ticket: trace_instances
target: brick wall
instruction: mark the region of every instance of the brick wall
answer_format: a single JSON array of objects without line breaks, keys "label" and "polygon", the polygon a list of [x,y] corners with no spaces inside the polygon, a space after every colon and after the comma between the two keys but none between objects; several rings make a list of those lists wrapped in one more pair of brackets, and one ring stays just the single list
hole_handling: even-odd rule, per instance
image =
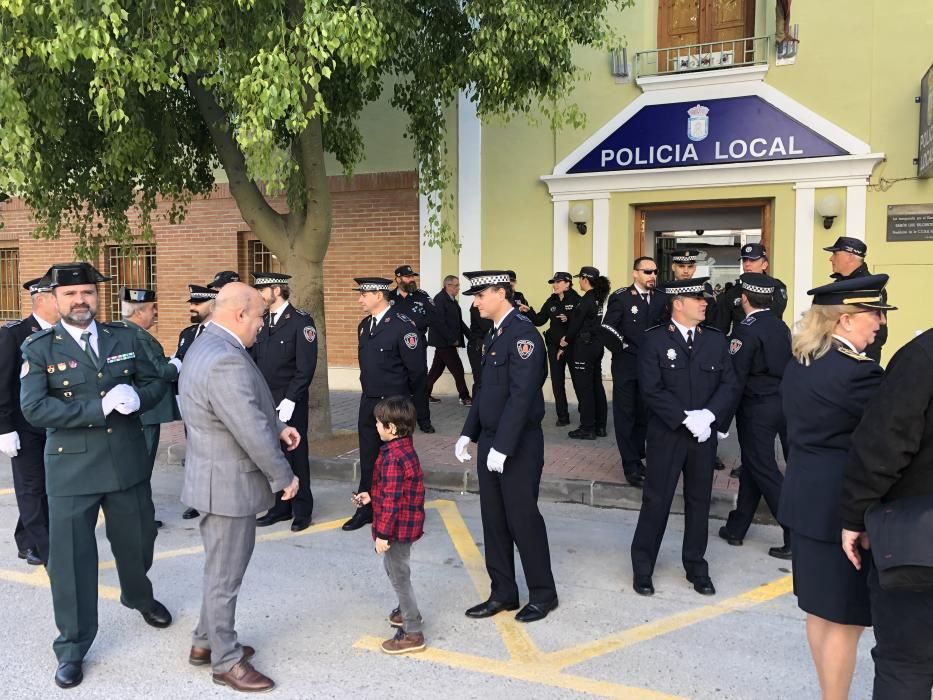
[{"label": "brick wall", "polygon": [[[325,311],[327,315],[329,363],[338,366],[356,365],[356,326],[361,316],[355,292],[351,292],[353,276],[391,276],[395,267],[406,262],[417,267],[419,256],[419,215],[416,172],[361,174],[351,178],[330,177],[333,206],[332,238],[325,262]],[[188,324],[188,283],[207,284],[217,271],[230,269],[246,275],[246,243],[256,238],[247,228],[226,185],[219,185],[210,197],[192,201],[185,222],[174,226],[161,219],[154,222],[160,322],[154,331],[168,353],[174,352],[179,331]],[[34,222],[29,211],[21,202],[14,200],[0,205],[4,227],[0,232],[0,247],[18,246],[20,253],[20,282],[40,276],[54,263],[73,260],[74,236],[66,235],[55,241],[36,240],[31,237]],[[106,273],[104,251],[92,263]],[[101,319],[106,319],[105,289],[101,289]],[[22,293],[23,316],[30,310],[28,294]],[[285,208],[284,200],[271,202],[280,212]]]}]

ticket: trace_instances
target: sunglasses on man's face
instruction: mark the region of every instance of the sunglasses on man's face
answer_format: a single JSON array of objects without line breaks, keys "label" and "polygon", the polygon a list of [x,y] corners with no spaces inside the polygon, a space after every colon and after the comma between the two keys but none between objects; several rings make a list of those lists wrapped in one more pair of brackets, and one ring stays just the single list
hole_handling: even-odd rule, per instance
[{"label": "sunglasses on man's face", "polygon": [[655,269],[643,269],[637,270],[640,272],[644,274],[652,275],[656,275],[658,272],[658,268],[653,268]]}]

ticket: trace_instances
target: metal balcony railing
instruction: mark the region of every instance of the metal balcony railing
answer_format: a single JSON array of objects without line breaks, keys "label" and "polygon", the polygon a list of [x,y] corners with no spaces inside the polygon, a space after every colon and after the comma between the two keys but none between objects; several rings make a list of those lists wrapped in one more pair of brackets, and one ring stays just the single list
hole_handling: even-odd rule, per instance
[{"label": "metal balcony railing", "polygon": [[773,36],[760,36],[688,45],[638,52],[635,59],[636,77],[656,76],[722,69],[743,66],[767,64]]}]

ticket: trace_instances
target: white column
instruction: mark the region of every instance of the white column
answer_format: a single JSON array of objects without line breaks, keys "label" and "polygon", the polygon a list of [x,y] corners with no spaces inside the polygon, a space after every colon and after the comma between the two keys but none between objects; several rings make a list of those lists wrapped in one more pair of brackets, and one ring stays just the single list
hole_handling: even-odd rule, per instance
[{"label": "white column", "polygon": [[609,262],[609,193],[594,196],[592,200],[592,264],[600,270],[602,274],[607,274]]},{"label": "white column", "polygon": [[419,286],[433,296],[439,291],[442,285],[442,250],[438,245],[431,246],[427,245],[427,234],[429,212],[428,207],[428,197],[424,194],[419,194],[420,259],[417,270],[420,274],[419,281]]},{"label": "white column", "polygon": [[806,293],[811,287],[813,268],[813,255],[815,200],[815,190],[811,187],[802,186],[798,184],[796,188],[794,253],[795,263],[793,301],[793,312],[788,325],[792,326],[800,316],[810,305],[810,298]]},{"label": "white column", "polygon": [[867,185],[847,186],[846,191],[846,236],[855,238],[865,241],[866,221],[867,193]]},{"label": "white column", "polygon": [[565,200],[554,200],[553,205],[553,271],[566,271],[569,263],[569,245],[568,241],[569,221],[569,202]]}]

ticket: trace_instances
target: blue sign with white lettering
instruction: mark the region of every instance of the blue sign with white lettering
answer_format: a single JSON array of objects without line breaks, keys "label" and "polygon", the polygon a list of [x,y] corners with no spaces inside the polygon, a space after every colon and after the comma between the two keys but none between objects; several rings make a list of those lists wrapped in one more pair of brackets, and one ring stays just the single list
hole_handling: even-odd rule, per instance
[{"label": "blue sign with white lettering", "polygon": [[593,173],[722,164],[744,162],[783,160],[848,155],[847,151],[757,96],[735,97],[645,106],[572,167],[569,174]]}]

